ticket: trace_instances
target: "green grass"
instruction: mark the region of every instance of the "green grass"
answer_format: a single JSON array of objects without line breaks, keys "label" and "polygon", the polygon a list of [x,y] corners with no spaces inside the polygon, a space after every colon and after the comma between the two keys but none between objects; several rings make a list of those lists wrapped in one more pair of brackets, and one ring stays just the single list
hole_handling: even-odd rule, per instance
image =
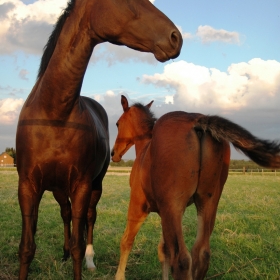
[{"label": "green grass", "polygon": [[[280,221],[279,217],[280,209],[280,176],[230,175],[227,182],[220,202],[214,231],[211,240],[212,257],[210,267],[207,275],[207,279],[255,279],[280,280]],[[128,176],[107,175],[104,180],[104,189],[102,197],[98,205],[98,216],[94,233],[95,263],[98,269],[93,273],[83,269],[83,279],[113,279],[117,268],[119,256],[119,243],[125,227],[129,195]],[[61,263],[63,238],[63,228],[58,206],[50,193],[46,191],[40,205],[38,227],[36,237],[37,250],[33,261],[30,267],[29,279],[48,279],[53,280],[72,279],[72,264],[71,259],[65,263]],[[21,231],[21,220],[17,197],[17,172],[0,171],[0,279],[17,279],[19,263],[17,254]],[[142,227],[136,239],[133,249],[129,258],[126,275],[128,280],[137,279],[145,280],[161,279],[161,269],[157,257],[157,246],[160,236],[161,227],[159,217],[152,212]],[[196,209],[192,206],[187,209],[183,223],[188,249],[192,246],[195,239],[196,227]]]}]

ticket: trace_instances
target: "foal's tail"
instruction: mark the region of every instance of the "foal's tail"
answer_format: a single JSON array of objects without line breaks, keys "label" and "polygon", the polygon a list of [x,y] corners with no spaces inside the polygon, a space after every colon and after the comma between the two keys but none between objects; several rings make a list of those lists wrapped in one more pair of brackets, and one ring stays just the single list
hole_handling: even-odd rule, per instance
[{"label": "foal's tail", "polygon": [[258,164],[265,167],[274,168],[280,168],[280,141],[273,141],[263,140],[259,139],[253,135],[248,131],[240,126],[228,120],[218,116],[201,116],[195,125],[195,129],[201,129],[204,131],[208,131],[215,138],[219,141],[224,140],[232,143],[235,148],[241,151],[252,160]]}]

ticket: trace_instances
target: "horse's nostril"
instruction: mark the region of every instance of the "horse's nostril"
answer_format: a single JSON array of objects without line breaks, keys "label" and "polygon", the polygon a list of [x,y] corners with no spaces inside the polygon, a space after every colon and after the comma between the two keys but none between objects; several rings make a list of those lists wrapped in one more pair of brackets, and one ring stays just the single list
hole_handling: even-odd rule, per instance
[{"label": "horse's nostril", "polygon": [[111,156],[114,156],[114,150],[111,151]]},{"label": "horse's nostril", "polygon": [[176,31],[173,31],[171,34],[171,41],[174,45],[178,45],[177,44],[179,40],[178,39],[178,35]]},{"label": "horse's nostril", "polygon": [[176,31],[172,31],[170,38],[170,42],[173,48],[179,51],[178,52],[174,57],[171,58],[176,58],[180,54],[180,50],[182,46],[183,42],[182,37],[180,33],[181,32],[174,30]]}]

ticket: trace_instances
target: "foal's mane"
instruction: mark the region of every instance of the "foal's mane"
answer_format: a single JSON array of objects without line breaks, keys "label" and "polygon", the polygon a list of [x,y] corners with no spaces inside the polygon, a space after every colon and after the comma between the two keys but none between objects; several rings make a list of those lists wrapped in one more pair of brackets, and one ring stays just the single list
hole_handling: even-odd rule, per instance
[{"label": "foal's mane", "polygon": [[156,118],[154,115],[154,114],[148,107],[143,105],[144,104],[138,103],[134,103],[136,104],[131,105],[139,109],[146,114],[142,121],[143,124],[148,127],[149,131],[152,130],[157,119]]},{"label": "foal's mane", "polygon": [[47,43],[44,48],[44,51],[42,56],[37,78],[38,79],[43,75],[47,68],[48,64],[56,46],[59,37],[62,29],[66,20],[70,14],[73,9],[76,0],[70,0],[68,3],[67,7],[65,8],[63,13],[62,13],[58,19],[50,36]]}]

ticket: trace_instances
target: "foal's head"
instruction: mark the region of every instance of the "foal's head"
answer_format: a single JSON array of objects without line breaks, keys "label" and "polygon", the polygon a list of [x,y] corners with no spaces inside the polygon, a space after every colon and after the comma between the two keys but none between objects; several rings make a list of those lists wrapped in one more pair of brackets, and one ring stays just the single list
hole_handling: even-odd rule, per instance
[{"label": "foal's head", "polygon": [[111,154],[112,156],[112,160],[116,162],[120,161],[122,157],[129,149],[133,145],[138,141],[142,141],[146,139],[150,139],[152,134],[152,130],[156,119],[155,119],[154,115],[150,110],[153,100],[145,106],[139,103],[134,104],[130,107],[127,100],[125,96],[121,95],[121,102],[123,109],[123,113],[119,119],[116,124],[118,128],[118,133],[116,141]]}]

